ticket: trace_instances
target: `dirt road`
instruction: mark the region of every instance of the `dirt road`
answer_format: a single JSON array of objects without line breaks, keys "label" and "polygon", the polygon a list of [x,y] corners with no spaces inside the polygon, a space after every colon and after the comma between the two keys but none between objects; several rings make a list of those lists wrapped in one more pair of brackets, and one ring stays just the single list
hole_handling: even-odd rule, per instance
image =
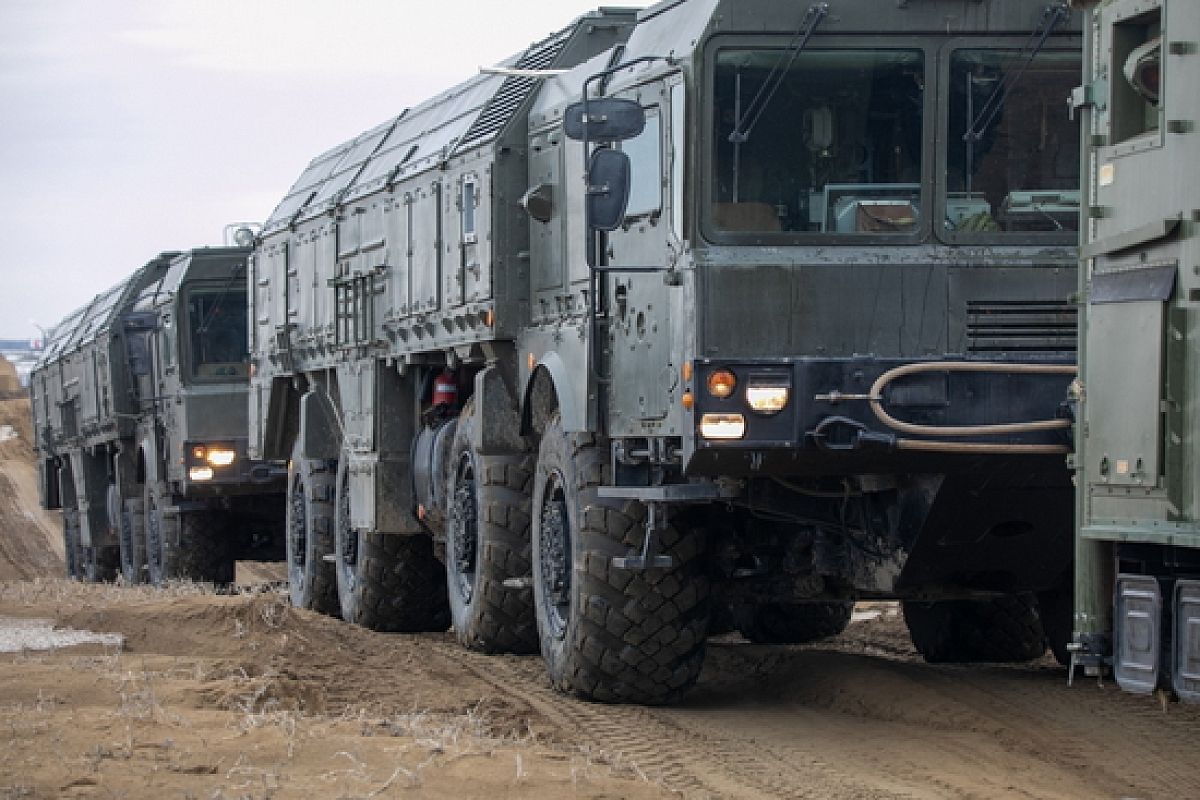
[{"label": "dirt road", "polygon": [[[19,434],[0,444],[0,800],[12,798],[444,798],[854,798],[1200,798],[1200,707],[1123,694],[1111,685],[1083,679],[1070,688],[1052,660],[1012,667],[925,666],[914,653],[894,607],[865,607],[843,635],[819,646],[757,647],[731,635],[713,640],[700,684],[679,707],[657,708],[588,705],[552,692],[538,657],[487,657],[463,651],[448,635],[383,635],[287,607],[285,596],[269,588],[226,597],[187,584],[160,590],[63,582],[57,520],[37,510],[26,407],[0,400],[0,422]],[[51,625],[120,636],[124,644],[89,644],[48,651],[13,648],[42,619],[41,637],[52,636]],[[278,567],[246,564],[239,574],[255,580],[279,580]]]}]

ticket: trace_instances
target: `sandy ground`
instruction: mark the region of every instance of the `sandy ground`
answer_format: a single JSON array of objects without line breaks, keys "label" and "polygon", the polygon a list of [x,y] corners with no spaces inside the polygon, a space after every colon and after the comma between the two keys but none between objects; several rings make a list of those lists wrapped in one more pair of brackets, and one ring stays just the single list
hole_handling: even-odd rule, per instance
[{"label": "sandy ground", "polygon": [[[1200,798],[1200,707],[1123,694],[1111,684],[1082,679],[1068,689],[1064,671],[1048,659],[1021,666],[928,666],[915,655],[893,606],[867,606],[841,637],[809,647],[755,647],[732,635],[712,640],[701,683],[682,705],[666,708],[601,706],[571,700],[551,691],[538,657],[489,657],[463,651],[449,635],[383,635],[289,607],[277,587],[279,565],[239,564],[239,578],[259,587],[225,596],[189,584],[162,589],[83,585],[62,580],[56,521],[37,514],[26,440],[1,443],[0,546],[0,800],[15,798],[488,798],[927,798]],[[105,637],[45,651],[46,640],[85,641],[88,633]]]}]

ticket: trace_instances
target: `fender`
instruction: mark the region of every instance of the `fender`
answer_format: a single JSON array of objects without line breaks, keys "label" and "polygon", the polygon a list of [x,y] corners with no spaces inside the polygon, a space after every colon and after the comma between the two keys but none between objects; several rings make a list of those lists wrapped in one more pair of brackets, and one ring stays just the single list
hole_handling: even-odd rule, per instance
[{"label": "fender", "polygon": [[523,428],[540,433],[544,421],[537,418],[544,412],[536,407],[538,402],[537,388],[545,378],[538,378],[543,374],[547,377],[556,396],[563,428],[567,432],[588,430],[585,398],[581,396],[577,380],[572,380],[577,370],[569,369],[559,354],[552,351],[545,354],[532,371],[523,392],[522,413]]}]

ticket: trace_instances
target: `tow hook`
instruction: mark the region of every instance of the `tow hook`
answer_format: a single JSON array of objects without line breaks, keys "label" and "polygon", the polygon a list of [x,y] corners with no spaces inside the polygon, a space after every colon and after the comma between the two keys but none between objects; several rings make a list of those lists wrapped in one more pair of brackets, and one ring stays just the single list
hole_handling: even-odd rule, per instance
[{"label": "tow hook", "polygon": [[821,420],[814,429],[807,433],[817,447],[825,451],[838,452],[845,452],[869,449],[894,450],[896,446],[896,437],[892,435],[871,431],[862,423],[844,416],[829,416]]}]

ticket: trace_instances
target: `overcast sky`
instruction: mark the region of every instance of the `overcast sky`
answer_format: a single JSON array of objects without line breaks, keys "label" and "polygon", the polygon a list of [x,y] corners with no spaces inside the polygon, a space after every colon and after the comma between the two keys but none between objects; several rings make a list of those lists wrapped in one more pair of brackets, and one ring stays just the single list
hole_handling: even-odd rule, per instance
[{"label": "overcast sky", "polygon": [[[342,0],[0,0],[0,217],[5,223],[0,243],[0,338],[36,336],[35,322],[46,328],[162,251],[220,243],[226,223],[264,220],[312,157],[547,36],[603,0]],[[645,7],[644,0],[621,4]]]}]

